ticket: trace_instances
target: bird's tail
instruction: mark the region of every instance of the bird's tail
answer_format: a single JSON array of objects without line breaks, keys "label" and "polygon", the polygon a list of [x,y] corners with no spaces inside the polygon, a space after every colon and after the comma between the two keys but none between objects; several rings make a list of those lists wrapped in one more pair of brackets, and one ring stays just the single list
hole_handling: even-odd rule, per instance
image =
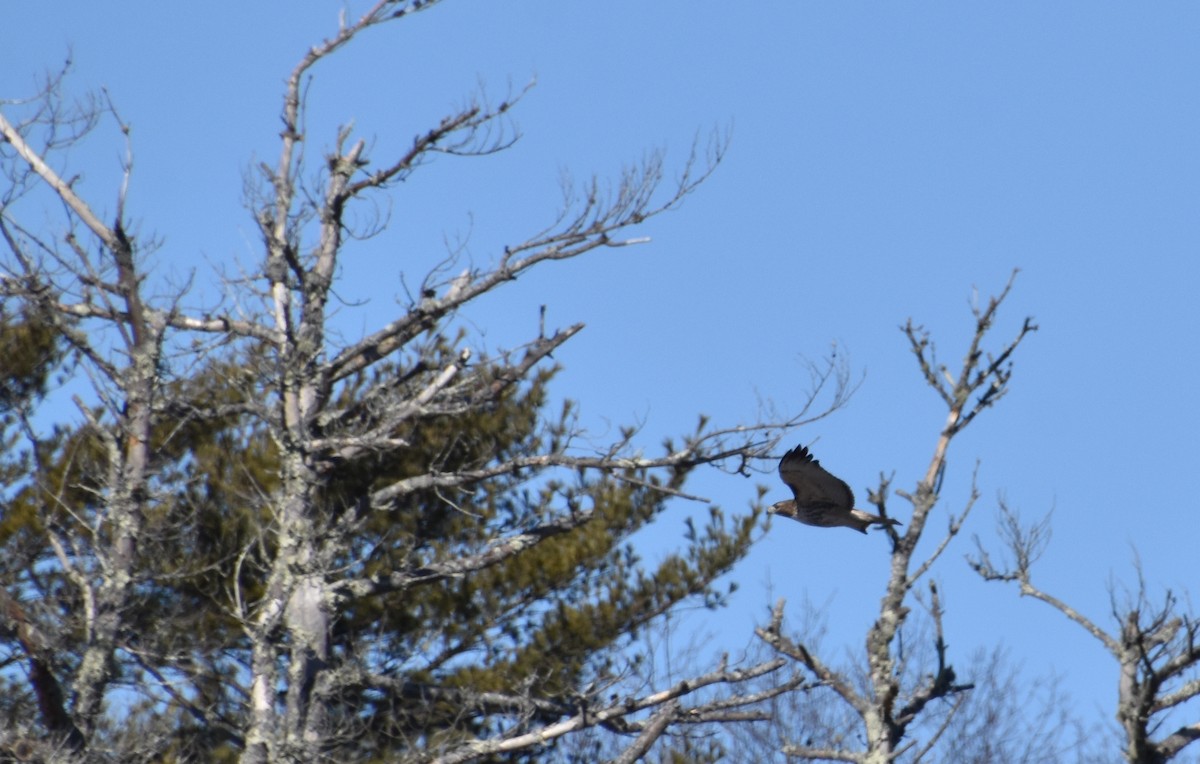
[{"label": "bird's tail", "polygon": [[880,526],[894,526],[903,524],[900,521],[893,518],[887,518],[857,509],[854,509],[850,512],[856,521],[854,527],[861,532],[865,534],[868,528],[873,525]]}]

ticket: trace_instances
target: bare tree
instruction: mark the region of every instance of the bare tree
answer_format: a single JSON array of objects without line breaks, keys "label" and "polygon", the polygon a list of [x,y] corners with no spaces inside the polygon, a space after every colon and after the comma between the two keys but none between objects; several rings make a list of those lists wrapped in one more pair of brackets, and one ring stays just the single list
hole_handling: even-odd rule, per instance
[{"label": "bare tree", "polygon": [[[937,505],[948,449],[953,439],[982,412],[1005,395],[1012,372],[1011,356],[1026,336],[1037,328],[1027,317],[1013,339],[1002,345],[994,355],[984,349],[1000,306],[1012,287],[1012,278],[1000,293],[981,306],[973,306],[974,332],[960,370],[954,377],[937,361],[928,333],[910,320],[903,328],[925,379],[947,406],[948,414],[925,475],[912,492],[896,491],[913,508],[902,532],[893,526],[884,527],[892,546],[891,563],[877,618],[867,632],[862,665],[844,668],[833,665],[801,636],[790,636],[784,629],[784,601],[777,602],[768,625],[757,630],[758,636],[775,651],[802,667],[827,699],[819,701],[825,721],[813,728],[794,730],[781,749],[788,758],[883,764],[903,756],[912,761],[924,760],[943,734],[973,683],[961,681],[950,661],[943,633],[941,600],[935,581],[928,579],[924,596],[918,596],[917,588],[960,530],[977,497],[973,479],[971,495],[959,513],[947,516],[946,531],[923,557],[916,553]],[[923,633],[930,650],[912,650],[913,639],[904,639],[913,605],[920,606],[928,617]],[[869,497],[881,517],[889,517],[890,478],[882,477],[878,488]],[[918,729],[928,730],[921,739],[910,734]],[[852,735],[849,725],[859,726]]]},{"label": "bare tree", "polygon": [[[914,720],[906,736],[925,742],[898,756],[899,761],[956,764],[1106,764],[1114,759],[1095,755],[1097,733],[1079,722],[1070,698],[1065,696],[1056,677],[1028,677],[1005,648],[988,649],[977,649],[956,661],[960,671],[970,678],[971,689],[943,700]],[[814,680],[796,690],[769,700],[769,722],[727,728],[727,749],[736,761],[783,762],[796,760],[794,744],[835,751],[861,740],[862,719],[830,688]],[[905,629],[906,664],[915,667],[930,665],[935,661],[930,619],[919,619]],[[795,628],[810,651],[827,654],[834,646],[826,643],[822,611],[809,604]],[[863,683],[860,672],[854,680]]]},{"label": "bare tree", "polygon": [[1050,537],[1049,516],[1027,526],[1003,501],[1000,508],[1000,533],[1011,560],[1001,565],[995,564],[977,540],[978,552],[971,565],[984,580],[1017,582],[1021,596],[1028,596],[1048,604],[1100,642],[1119,664],[1116,716],[1124,736],[1123,757],[1131,764],[1164,764],[1200,738],[1200,721],[1190,721],[1163,735],[1162,728],[1169,714],[1197,719],[1200,694],[1200,625],[1193,614],[1182,609],[1175,593],[1167,589],[1158,603],[1149,596],[1141,568],[1138,564],[1136,592],[1123,592],[1115,585],[1109,585],[1111,613],[1117,628],[1107,630],[1057,597],[1039,588],[1032,581],[1031,566],[1043,554]]},{"label": "bare tree", "polygon": [[926,760],[970,764],[1105,764],[1112,760],[1095,754],[1095,731],[1082,724],[1073,713],[1071,699],[1064,694],[1057,677],[1029,677],[1015,665],[1009,652],[1001,647],[974,655],[968,665],[974,687],[955,710],[941,739]]},{"label": "bare tree", "polygon": [[[517,100],[469,103],[418,134],[401,154],[377,161],[350,128],[342,128],[318,168],[306,160],[305,93],[314,69],[366,30],[401,20],[435,2],[381,0],[306,53],[286,80],[278,160],[260,167],[251,200],[262,241],[262,260],[227,282],[222,305],[197,311],[186,304],[187,287],[166,285],[147,264],[156,243],[132,230],[125,194],[133,171],[130,131],[107,99],[71,111],[55,78],[38,98],[0,112],[1,160],[9,184],[0,197],[0,230],[5,246],[0,295],[34,312],[53,329],[91,386],[73,401],[84,426],[42,435],[25,409],[14,421],[26,440],[20,494],[10,506],[28,519],[6,540],[0,630],[10,660],[24,669],[9,703],[28,712],[19,750],[73,760],[239,757],[244,762],[347,760],[366,755],[449,764],[540,749],[583,729],[604,729],[623,741],[617,761],[635,761],[673,726],[760,718],[750,706],[800,685],[781,656],[738,667],[722,662],[667,686],[633,686],[619,668],[567,671],[570,687],[528,672],[527,681],[489,688],[438,680],[464,656],[513,636],[503,623],[458,642],[447,632],[393,656],[345,633],[374,602],[401,609],[423,602],[421,593],[494,573],[600,521],[603,491],[617,492],[617,507],[681,497],[685,475],[704,464],[742,473],[773,450],[784,433],[823,414],[815,406],[823,389],[837,408],[848,390],[843,366],[817,368],[812,399],[798,414],[728,427],[701,426],[655,455],[645,455],[629,427],[613,443],[595,444],[567,414],[534,424],[515,448],[456,451],[471,417],[504,410],[520,390],[541,385],[540,367],[583,326],[540,332],[519,349],[490,355],[472,347],[453,325],[459,309],[538,266],[641,242],[627,230],[678,205],[720,161],[723,143],[689,160],[673,186],[658,154],[624,173],[611,193],[598,181],[573,190],[554,224],[503,249],[488,266],[449,260],[425,274],[399,316],[360,337],[341,342],[329,319],[340,258],[354,240],[380,231],[355,229],[351,209],[402,180],[435,154],[477,155],[504,149],[511,140],[504,119]],[[126,158],[111,217],[62,170],[67,150],[102,121],[111,120],[125,136]],[[713,529],[694,547],[707,571],[674,570],[678,595],[648,600],[631,621],[659,616],[686,594],[698,595],[747,545],[749,529],[726,534],[715,512]],[[194,507],[219,486],[197,466],[221,463],[232,477],[217,523],[205,526]],[[542,500],[521,505],[505,521],[472,510],[519,486],[535,486]],[[437,543],[395,530],[437,515],[473,529]],[[985,373],[998,384],[959,423],[966,401],[958,403],[945,440],[1002,393],[1008,349]],[[63,217],[47,230],[19,216],[20,206],[51,198]],[[572,615],[563,600],[520,602],[528,619]],[[956,688],[951,677],[914,698],[920,704]],[[393,516],[396,527],[368,537],[380,516]],[[934,468],[916,506],[932,505]],[[763,676],[777,677],[766,691],[744,689]],[[980,387],[964,380],[955,396]],[[980,316],[982,334],[995,306]]]}]

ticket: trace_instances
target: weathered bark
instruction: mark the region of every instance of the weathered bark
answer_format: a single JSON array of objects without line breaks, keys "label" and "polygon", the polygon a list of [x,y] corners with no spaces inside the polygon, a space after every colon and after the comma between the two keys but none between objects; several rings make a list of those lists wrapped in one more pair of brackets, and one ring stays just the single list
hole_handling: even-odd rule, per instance
[{"label": "weathered bark", "polygon": [[[160,373],[165,322],[145,306],[140,290],[142,276],[136,264],[136,242],[126,234],[123,225],[125,189],[120,192],[114,225],[105,225],[73,188],[56,173],[26,141],[20,130],[0,114],[0,133],[45,184],[49,186],[100,245],[100,262],[93,264],[72,233],[64,240],[86,264],[82,277],[102,288],[98,301],[111,313],[122,366],[109,361],[107,354],[69,324],[69,312],[60,309],[59,288],[53,277],[17,248],[14,237],[6,235],[24,282],[19,292],[32,299],[55,323],[75,351],[90,361],[99,378],[116,389],[119,399],[108,399],[109,422],[102,422],[80,402],[79,409],[104,448],[106,468],[101,490],[95,495],[94,535],[107,537],[107,543],[88,538],[83,555],[78,546],[69,551],[49,528],[47,532],[60,562],[83,602],[83,648],[72,680],[73,698],[70,724],[58,718],[57,703],[43,705],[47,728],[60,731],[69,750],[82,751],[98,725],[115,671],[115,653],[120,645],[135,578],[139,541],[150,493],[150,445],[156,410],[165,381]],[[50,688],[58,682],[45,675],[51,668],[43,663],[39,684]],[[101,268],[115,271],[116,282],[104,282],[95,275]],[[127,159],[124,172],[127,180],[131,166]]]}]

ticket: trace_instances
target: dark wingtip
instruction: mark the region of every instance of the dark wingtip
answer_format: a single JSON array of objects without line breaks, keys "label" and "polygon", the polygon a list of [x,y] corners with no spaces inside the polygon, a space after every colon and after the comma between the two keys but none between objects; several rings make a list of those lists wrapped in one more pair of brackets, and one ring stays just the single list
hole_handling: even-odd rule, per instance
[{"label": "dark wingtip", "polygon": [[805,445],[798,445],[797,446],[786,451],[782,459],[795,458],[806,461],[810,461],[817,465],[817,462],[809,451]]}]

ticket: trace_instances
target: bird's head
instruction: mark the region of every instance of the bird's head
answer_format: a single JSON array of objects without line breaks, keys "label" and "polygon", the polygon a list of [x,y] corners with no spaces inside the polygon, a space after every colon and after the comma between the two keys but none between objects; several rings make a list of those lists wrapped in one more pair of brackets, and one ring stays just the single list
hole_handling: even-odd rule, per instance
[{"label": "bird's head", "polygon": [[794,502],[790,500],[776,502],[767,508],[767,512],[769,515],[778,514],[788,515]]}]

